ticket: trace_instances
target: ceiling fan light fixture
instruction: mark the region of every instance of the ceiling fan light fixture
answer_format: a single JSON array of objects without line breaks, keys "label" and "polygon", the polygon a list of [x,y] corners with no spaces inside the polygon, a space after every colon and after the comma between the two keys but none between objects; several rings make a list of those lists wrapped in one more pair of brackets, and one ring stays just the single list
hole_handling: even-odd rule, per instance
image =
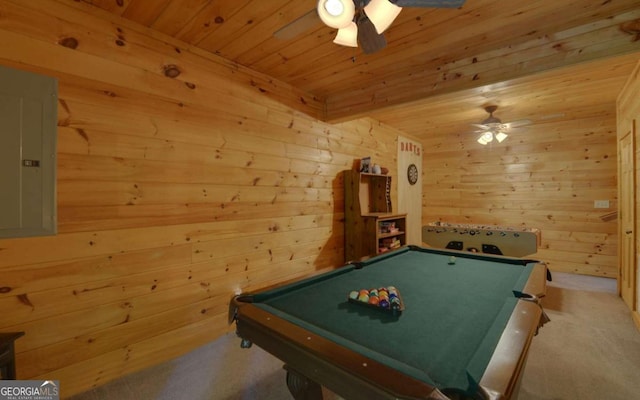
[{"label": "ceiling fan light fixture", "polygon": [[350,23],[350,24],[343,28],[339,29],[337,34],[333,42],[339,45],[351,47],[358,47],[357,34],[358,36],[358,28],[354,21]]},{"label": "ceiling fan light fixture", "polygon": [[341,1],[337,0],[326,0],[324,3],[324,7],[330,15],[334,16],[338,16],[342,14],[344,11],[344,6]]},{"label": "ceiling fan light fixture", "polygon": [[477,139],[477,142],[481,144],[482,145],[486,145],[492,141],[493,140],[493,136],[492,132],[489,131],[484,133]]},{"label": "ceiling fan light fixture", "polygon": [[353,20],[355,13],[355,6],[352,0],[318,0],[317,10],[318,14],[322,21],[329,27],[337,29],[341,29],[348,26]]},{"label": "ceiling fan light fixture", "polygon": [[499,132],[495,134],[495,139],[500,143],[505,140],[508,136],[506,133],[502,132]]},{"label": "ceiling fan light fixture", "polygon": [[378,34],[382,34],[393,22],[400,12],[403,9],[387,0],[371,0],[364,8],[364,12],[374,25]]}]

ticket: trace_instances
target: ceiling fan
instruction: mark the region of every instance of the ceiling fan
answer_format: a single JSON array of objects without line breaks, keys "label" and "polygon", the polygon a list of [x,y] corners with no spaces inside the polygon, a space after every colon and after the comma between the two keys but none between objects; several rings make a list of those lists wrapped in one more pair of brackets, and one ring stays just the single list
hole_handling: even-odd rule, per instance
[{"label": "ceiling fan", "polygon": [[302,31],[317,15],[328,26],[338,30],[337,34],[333,42],[340,45],[351,47],[361,46],[364,52],[368,54],[376,52],[386,47],[386,40],[383,33],[393,22],[403,7],[413,7],[454,8],[462,6],[466,0],[319,0],[316,9],[311,11],[274,33],[274,37],[289,38]]},{"label": "ceiling fan", "polygon": [[498,105],[490,105],[483,108],[490,116],[484,120],[479,124],[473,124],[471,125],[479,128],[481,128],[474,133],[481,133],[477,140],[480,144],[485,145],[489,144],[495,139],[500,143],[504,141],[508,136],[507,132],[514,128],[525,125],[530,124],[531,120],[522,120],[504,123],[498,118],[493,116],[493,113],[498,109]]}]

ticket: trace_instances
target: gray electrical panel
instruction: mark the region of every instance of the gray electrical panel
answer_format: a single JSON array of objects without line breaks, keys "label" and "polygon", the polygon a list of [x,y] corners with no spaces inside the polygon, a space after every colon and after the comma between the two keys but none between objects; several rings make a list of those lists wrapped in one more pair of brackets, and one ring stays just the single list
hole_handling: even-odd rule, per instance
[{"label": "gray electrical panel", "polygon": [[56,203],[56,154],[57,132],[57,80],[54,78],[0,66],[0,238],[52,235],[57,232]]}]

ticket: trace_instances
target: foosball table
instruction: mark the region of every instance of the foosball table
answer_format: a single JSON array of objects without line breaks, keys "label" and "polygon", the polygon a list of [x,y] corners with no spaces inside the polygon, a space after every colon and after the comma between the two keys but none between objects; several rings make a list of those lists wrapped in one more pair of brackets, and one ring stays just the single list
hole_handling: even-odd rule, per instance
[{"label": "foosball table", "polygon": [[520,228],[486,225],[464,224],[441,222],[434,222],[422,227],[422,242],[431,247],[507,256],[516,257],[523,257],[536,253],[541,243],[541,234],[539,230],[534,228]]}]

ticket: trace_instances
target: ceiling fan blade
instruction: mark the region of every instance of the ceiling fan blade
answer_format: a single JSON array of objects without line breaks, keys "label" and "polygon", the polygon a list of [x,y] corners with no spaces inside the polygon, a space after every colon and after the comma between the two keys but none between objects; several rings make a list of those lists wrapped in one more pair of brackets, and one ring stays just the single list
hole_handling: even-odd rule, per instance
[{"label": "ceiling fan blade", "polygon": [[487,130],[491,128],[487,125],[479,124],[470,124],[473,126],[478,127],[484,130]]},{"label": "ceiling fan blade", "polygon": [[462,6],[466,0],[398,0],[392,2],[401,7],[422,7],[445,8],[456,8]]},{"label": "ceiling fan blade", "polygon": [[283,40],[289,40],[294,38],[319,25],[321,22],[315,7],[309,11],[283,27],[274,32],[273,36],[278,39]]},{"label": "ceiling fan blade", "polygon": [[387,42],[383,34],[378,34],[374,25],[364,13],[361,13],[357,19],[358,35],[358,41],[365,54],[369,54],[374,53],[386,47]]},{"label": "ceiling fan blade", "polygon": [[528,119],[522,119],[524,120],[519,120],[505,123],[505,124],[508,129],[511,128],[515,128],[531,124],[534,121],[532,121]]},{"label": "ceiling fan blade", "polygon": [[551,120],[552,119],[561,118],[565,116],[565,113],[561,112],[560,113],[550,114],[538,118],[538,120],[543,121]]}]

